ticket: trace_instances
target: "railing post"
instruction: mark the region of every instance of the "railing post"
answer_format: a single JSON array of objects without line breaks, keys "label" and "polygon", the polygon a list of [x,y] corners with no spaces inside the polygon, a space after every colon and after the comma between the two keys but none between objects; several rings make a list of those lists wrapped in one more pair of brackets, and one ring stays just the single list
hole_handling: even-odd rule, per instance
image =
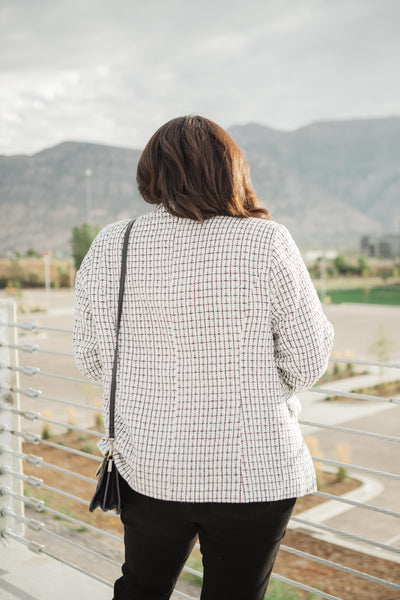
[{"label": "railing post", "polygon": [[[8,468],[14,472],[22,474],[22,460],[8,453],[2,452],[1,448],[7,448],[17,452],[21,452],[21,437],[12,433],[21,431],[20,416],[1,409],[2,405],[8,405],[20,410],[20,400],[18,394],[0,389],[0,491],[9,489],[16,494],[23,496],[23,481],[2,471]],[[17,371],[11,371],[7,366],[18,366],[18,350],[7,346],[17,344],[17,328],[7,326],[7,323],[16,323],[16,303],[8,300],[0,300],[0,384],[12,387],[19,387],[19,377]],[[1,510],[6,508],[23,517],[24,513],[24,503],[10,495],[6,493],[0,493],[0,532],[5,528],[10,528],[19,536],[24,536],[24,527],[22,523],[8,516],[2,515]]]}]

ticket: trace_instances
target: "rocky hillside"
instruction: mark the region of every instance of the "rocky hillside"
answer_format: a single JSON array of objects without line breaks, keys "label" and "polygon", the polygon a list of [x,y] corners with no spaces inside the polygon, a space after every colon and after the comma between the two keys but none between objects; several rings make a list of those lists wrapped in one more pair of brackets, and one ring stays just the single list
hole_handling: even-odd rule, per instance
[{"label": "rocky hillside", "polygon": [[[254,187],[262,202],[277,219],[289,227],[299,244],[309,247],[324,245],[357,245],[361,235],[398,229],[400,214],[400,118],[388,118],[316,123],[291,132],[278,131],[258,124],[234,126],[229,132],[243,148],[250,163]],[[136,164],[141,151],[94,144],[75,142],[65,142],[31,156],[0,156],[0,215],[3,226],[0,232],[0,253],[16,249],[23,251],[27,249],[68,251],[72,226],[86,222],[88,196],[91,222],[102,226],[112,221],[141,214],[152,209],[139,196],[135,184]],[[93,172],[89,179],[84,173],[88,168]]]}]

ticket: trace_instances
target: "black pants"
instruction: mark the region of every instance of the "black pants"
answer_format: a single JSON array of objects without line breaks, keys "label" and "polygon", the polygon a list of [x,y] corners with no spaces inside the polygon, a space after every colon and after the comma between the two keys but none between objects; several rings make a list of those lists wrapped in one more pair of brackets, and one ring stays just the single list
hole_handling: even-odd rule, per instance
[{"label": "black pants", "polygon": [[297,498],[268,502],[242,503],[194,503],[165,501],[151,498],[133,491],[121,476],[122,509],[121,516],[125,532],[125,562],[122,567],[123,576],[114,583],[114,600],[168,600],[171,596],[180,573],[195,544],[198,535],[203,557],[204,575],[201,600],[263,600],[278,550]]}]

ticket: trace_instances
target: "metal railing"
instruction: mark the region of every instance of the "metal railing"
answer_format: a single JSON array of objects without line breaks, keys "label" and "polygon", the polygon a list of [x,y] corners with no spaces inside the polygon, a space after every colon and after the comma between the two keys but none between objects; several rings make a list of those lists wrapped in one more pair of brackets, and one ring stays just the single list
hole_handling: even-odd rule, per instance
[{"label": "metal railing", "polygon": [[[44,427],[51,427],[99,438],[102,434],[88,425],[88,415],[101,414],[101,408],[88,401],[78,401],[43,393],[35,387],[20,387],[19,380],[21,376],[33,380],[39,377],[60,381],[60,385],[90,386],[101,389],[101,385],[72,375],[43,371],[36,365],[19,365],[18,356],[43,355],[68,358],[73,366],[72,352],[41,348],[36,344],[19,343],[17,337],[18,330],[32,334],[42,331],[49,335],[70,336],[71,330],[39,326],[32,322],[17,323],[13,302],[0,303],[0,531],[3,538],[17,541],[36,553],[47,555],[111,587],[111,582],[45,547],[46,538],[60,541],[115,567],[121,562],[78,541],[68,538],[50,526],[24,513],[26,508],[37,513],[47,512],[51,516],[96,534],[112,543],[123,543],[122,535],[113,533],[111,529],[98,527],[72,513],[47,505],[42,498],[36,497],[41,490],[57,495],[69,502],[87,507],[89,502],[74,492],[73,483],[70,492],[48,484],[39,477],[23,473],[25,464],[38,469],[42,467],[75,480],[95,485],[96,480],[23,451],[22,443],[39,445],[71,455],[83,457],[97,465],[102,458],[47,438],[43,435]],[[335,544],[355,544],[360,552],[366,553],[379,551],[399,562],[400,549],[391,544],[333,527],[300,515],[291,517],[291,527],[312,535],[330,534]],[[335,569],[342,575],[352,575],[378,585],[400,592],[400,585],[358,570],[283,544],[280,551]],[[314,461],[332,468],[338,468],[370,477],[396,482],[400,480],[400,474],[314,455]],[[344,434],[350,434],[395,444],[400,441],[400,437],[338,425],[299,419],[301,425]],[[314,494],[326,501],[375,513],[391,518],[400,518],[400,512],[345,496],[338,496],[320,491]],[[400,404],[400,399],[343,391],[322,387],[312,388],[313,393],[360,399],[369,402]],[[273,572],[273,578],[327,600],[341,600],[337,596]],[[335,357],[332,361],[367,366],[376,366],[400,370],[400,363],[357,360]],[[63,412],[68,407],[81,412],[80,425],[73,423]],[[39,406],[59,406],[59,418],[43,415]],[[29,539],[29,530],[43,535],[43,544]],[[186,565],[184,570],[201,578],[203,573]],[[192,597],[177,589],[174,593],[188,600]],[[33,424],[43,430],[34,432],[28,430]],[[24,401],[29,401],[30,407],[24,407]],[[119,518],[108,513],[107,518]]]}]

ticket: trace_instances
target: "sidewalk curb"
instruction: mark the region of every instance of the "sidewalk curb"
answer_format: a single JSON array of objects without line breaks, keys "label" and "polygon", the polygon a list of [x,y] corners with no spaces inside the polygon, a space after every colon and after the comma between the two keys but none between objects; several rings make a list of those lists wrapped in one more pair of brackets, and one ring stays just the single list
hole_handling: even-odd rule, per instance
[{"label": "sidewalk curb", "polygon": [[[393,553],[377,547],[370,546],[354,540],[347,539],[337,534],[315,529],[315,527],[290,521],[288,525],[288,529],[308,534],[317,539],[372,556],[400,564],[400,554]],[[318,524],[323,524],[330,519],[350,510],[360,508],[333,500],[329,500],[315,507],[298,514],[295,516]],[[349,471],[349,476],[360,481],[363,484],[358,488],[344,494],[339,497],[365,503],[382,493],[384,489],[384,485],[377,480],[358,472],[356,473]],[[334,472],[335,468],[329,468],[325,467],[324,471]]]}]

